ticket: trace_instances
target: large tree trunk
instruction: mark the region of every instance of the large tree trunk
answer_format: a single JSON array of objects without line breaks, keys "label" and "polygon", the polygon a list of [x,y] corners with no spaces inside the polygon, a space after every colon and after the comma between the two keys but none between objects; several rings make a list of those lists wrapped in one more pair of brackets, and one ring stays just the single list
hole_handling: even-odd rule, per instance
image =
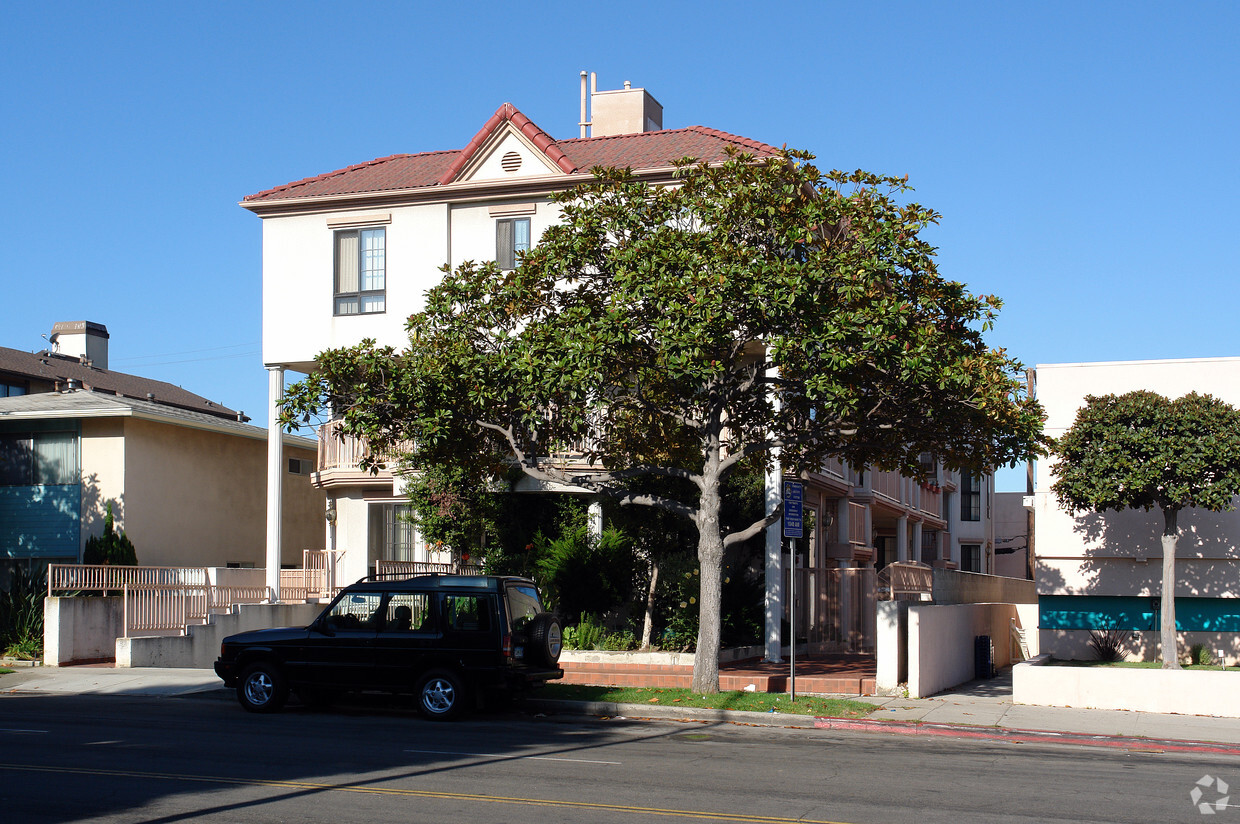
[{"label": "large tree trunk", "polygon": [[1165,525],[1161,538],[1163,557],[1161,592],[1161,630],[1160,651],[1163,669],[1179,669],[1175,611],[1175,559],[1178,540],[1178,530],[1177,521],[1178,509],[1169,508],[1164,510]]},{"label": "large tree trunk", "polygon": [[717,445],[709,451],[704,473],[697,524],[699,532],[698,558],[700,567],[699,616],[699,629],[691,690],[701,695],[719,692],[719,660],[721,613],[721,590],[723,547],[720,518],[720,490],[719,453]]},{"label": "large tree trunk", "polygon": [[657,560],[652,556],[649,563],[649,580],[643,624],[641,643],[641,649],[650,649],[651,641],[656,590],[659,568]]}]

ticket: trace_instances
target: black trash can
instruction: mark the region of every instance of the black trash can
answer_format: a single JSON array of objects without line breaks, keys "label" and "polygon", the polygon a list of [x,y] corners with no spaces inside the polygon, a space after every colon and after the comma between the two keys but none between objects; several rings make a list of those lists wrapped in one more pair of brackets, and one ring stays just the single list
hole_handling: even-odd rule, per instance
[{"label": "black trash can", "polygon": [[994,650],[991,637],[987,635],[980,635],[975,637],[975,679],[988,679],[994,677]]}]

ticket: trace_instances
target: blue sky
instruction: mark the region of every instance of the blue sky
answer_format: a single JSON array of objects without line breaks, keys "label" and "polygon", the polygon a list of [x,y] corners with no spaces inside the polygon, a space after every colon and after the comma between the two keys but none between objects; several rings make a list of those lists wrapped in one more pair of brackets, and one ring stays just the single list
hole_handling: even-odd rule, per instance
[{"label": "blue sky", "polygon": [[[261,361],[261,221],[235,204],[246,194],[383,155],[462,147],[503,101],[510,101],[556,138],[577,135],[579,70],[597,71],[600,87],[645,86],[663,105],[666,128],[699,124],[816,153],[822,166],[909,175],[918,200],[944,214],[930,234],[944,275],[1006,300],[991,341],[1027,363],[1238,355],[1236,316],[1240,105],[1240,4],[1232,3],[680,3],[204,3],[12,4],[0,17],[1,217],[7,229],[0,345],[36,351],[56,320],[92,320],[108,325],[112,368],[173,382],[263,420],[267,384]],[[1021,489],[1021,473],[1002,473],[1000,489]]]}]

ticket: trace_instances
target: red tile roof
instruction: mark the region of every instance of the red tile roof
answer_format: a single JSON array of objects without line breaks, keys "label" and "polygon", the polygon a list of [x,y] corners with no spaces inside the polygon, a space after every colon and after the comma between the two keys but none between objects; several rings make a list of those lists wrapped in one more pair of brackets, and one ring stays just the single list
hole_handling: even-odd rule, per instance
[{"label": "red tile roof", "polygon": [[324,197],[415,189],[451,183],[493,133],[508,121],[565,173],[587,172],[596,167],[627,167],[636,170],[664,168],[680,158],[691,157],[709,162],[724,160],[726,148],[732,147],[761,156],[775,154],[779,149],[768,144],[702,126],[625,135],[556,141],[510,103],[504,103],[463,149],[389,156],[291,183],[247,196],[244,203],[257,203],[297,198]]}]

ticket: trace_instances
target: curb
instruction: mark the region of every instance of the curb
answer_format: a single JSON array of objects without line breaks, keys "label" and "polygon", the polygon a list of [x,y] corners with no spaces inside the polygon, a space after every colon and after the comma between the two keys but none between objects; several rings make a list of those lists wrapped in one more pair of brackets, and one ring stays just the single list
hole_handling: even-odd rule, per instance
[{"label": "curb", "polygon": [[1089,746],[1150,752],[1187,752],[1232,755],[1240,755],[1240,746],[1201,741],[1141,738],[1124,736],[1053,731],[996,728],[900,721],[886,721],[688,708],[664,707],[604,702],[579,702],[542,699],[526,699],[525,707],[569,714],[590,715],[606,719],[647,720],[674,720],[689,723],[727,723],[745,726],[757,726],[799,729],[818,729],[893,735],[924,735],[963,739],[997,741],[1020,744],[1031,743]]}]

